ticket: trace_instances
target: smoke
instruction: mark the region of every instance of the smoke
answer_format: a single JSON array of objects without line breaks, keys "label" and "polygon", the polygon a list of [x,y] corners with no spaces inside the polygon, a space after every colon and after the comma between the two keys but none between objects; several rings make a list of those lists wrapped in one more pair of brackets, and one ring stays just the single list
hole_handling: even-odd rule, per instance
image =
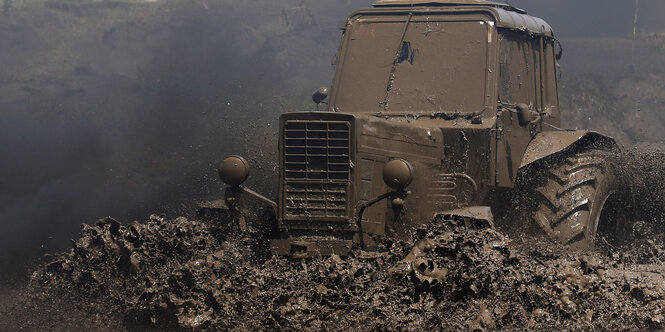
[{"label": "smoke", "polygon": [[[587,0],[583,1],[571,0],[542,1],[524,0],[506,0],[505,2],[519,8],[525,9],[530,14],[544,19],[554,28],[556,35],[563,38],[582,37],[632,36],[635,20],[635,10],[636,2],[632,0]],[[639,20],[636,25],[637,31],[665,31],[665,23],[662,19],[662,14],[665,10],[665,2],[658,0],[642,0],[638,2],[640,7]]]},{"label": "smoke", "polygon": [[167,1],[149,5],[113,8],[84,8],[76,5],[43,7],[16,6],[0,24],[0,161],[0,272],[12,273],[31,263],[39,254],[63,249],[78,232],[78,225],[110,215],[126,222],[144,219],[151,213],[166,213],[172,216],[194,212],[194,202],[221,197],[221,185],[215,175],[216,164],[226,154],[239,153],[249,157],[255,166],[250,185],[259,185],[276,163],[276,136],[277,118],[280,113],[311,108],[310,93],[320,86],[328,84],[332,73],[330,64],[340,35],[339,28],[346,14],[355,8],[367,6],[370,2],[341,0],[322,3],[286,0],[245,2],[209,0],[205,1]]}]

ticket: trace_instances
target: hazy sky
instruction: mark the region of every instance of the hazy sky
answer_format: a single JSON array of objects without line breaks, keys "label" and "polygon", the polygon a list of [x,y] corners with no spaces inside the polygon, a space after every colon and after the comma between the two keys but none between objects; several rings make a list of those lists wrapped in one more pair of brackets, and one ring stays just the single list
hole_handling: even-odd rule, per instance
[{"label": "hazy sky", "polygon": [[[599,36],[612,35],[632,35],[636,1],[632,0],[558,0],[554,1],[536,0],[505,0],[504,2],[526,10],[532,15],[543,18],[550,23],[558,36],[565,37]],[[658,32],[665,31],[665,22],[662,18],[665,11],[665,1],[659,0],[638,0],[638,29],[645,32]]]}]

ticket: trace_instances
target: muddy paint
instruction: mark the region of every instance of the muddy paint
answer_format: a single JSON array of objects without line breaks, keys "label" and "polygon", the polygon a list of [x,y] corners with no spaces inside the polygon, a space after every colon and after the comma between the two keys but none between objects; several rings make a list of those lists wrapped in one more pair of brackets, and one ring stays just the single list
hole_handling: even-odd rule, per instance
[{"label": "muddy paint", "polygon": [[[561,121],[558,102],[554,35],[548,24],[515,8],[483,1],[465,2],[414,2],[380,1],[374,8],[355,12],[345,22],[327,112],[293,113],[282,116],[280,122],[280,192],[278,220],[281,235],[274,252],[289,253],[289,240],[299,252],[303,247],[294,242],[313,243],[324,240],[354,241],[373,246],[379,235],[403,240],[413,228],[426,223],[437,213],[473,206],[488,205],[487,201],[500,202],[501,198],[489,197],[494,188],[513,188],[521,170],[534,162],[560,153],[571,146],[583,149],[600,140],[613,140],[600,135],[565,131],[559,128]],[[413,165],[415,179],[396,206],[388,199],[374,204],[364,213],[360,225],[354,222],[365,203],[390,191],[380,177],[384,165],[393,158],[405,159]],[[581,140],[589,144],[582,146],[572,144]],[[316,250],[315,245],[304,247]]]}]

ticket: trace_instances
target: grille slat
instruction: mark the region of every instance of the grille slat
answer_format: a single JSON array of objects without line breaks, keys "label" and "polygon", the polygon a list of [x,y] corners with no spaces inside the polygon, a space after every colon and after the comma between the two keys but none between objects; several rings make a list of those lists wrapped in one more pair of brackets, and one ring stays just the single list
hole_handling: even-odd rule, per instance
[{"label": "grille slat", "polygon": [[284,191],[286,217],[302,218],[307,217],[324,217],[345,219],[347,214],[347,203],[350,178],[350,134],[350,123],[346,121],[296,120],[288,120],[284,126],[284,165],[283,176],[286,185]]}]

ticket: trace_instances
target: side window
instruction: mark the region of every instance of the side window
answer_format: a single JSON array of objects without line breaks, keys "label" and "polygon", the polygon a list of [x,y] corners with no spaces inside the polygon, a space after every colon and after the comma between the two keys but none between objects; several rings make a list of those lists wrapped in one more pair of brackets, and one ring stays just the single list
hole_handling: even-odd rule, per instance
[{"label": "side window", "polygon": [[531,38],[506,30],[501,33],[500,47],[499,74],[500,79],[499,94],[499,102],[514,104],[521,103],[532,105],[533,96],[535,92],[534,83],[536,78],[533,72],[534,66],[534,62],[531,50]]}]

